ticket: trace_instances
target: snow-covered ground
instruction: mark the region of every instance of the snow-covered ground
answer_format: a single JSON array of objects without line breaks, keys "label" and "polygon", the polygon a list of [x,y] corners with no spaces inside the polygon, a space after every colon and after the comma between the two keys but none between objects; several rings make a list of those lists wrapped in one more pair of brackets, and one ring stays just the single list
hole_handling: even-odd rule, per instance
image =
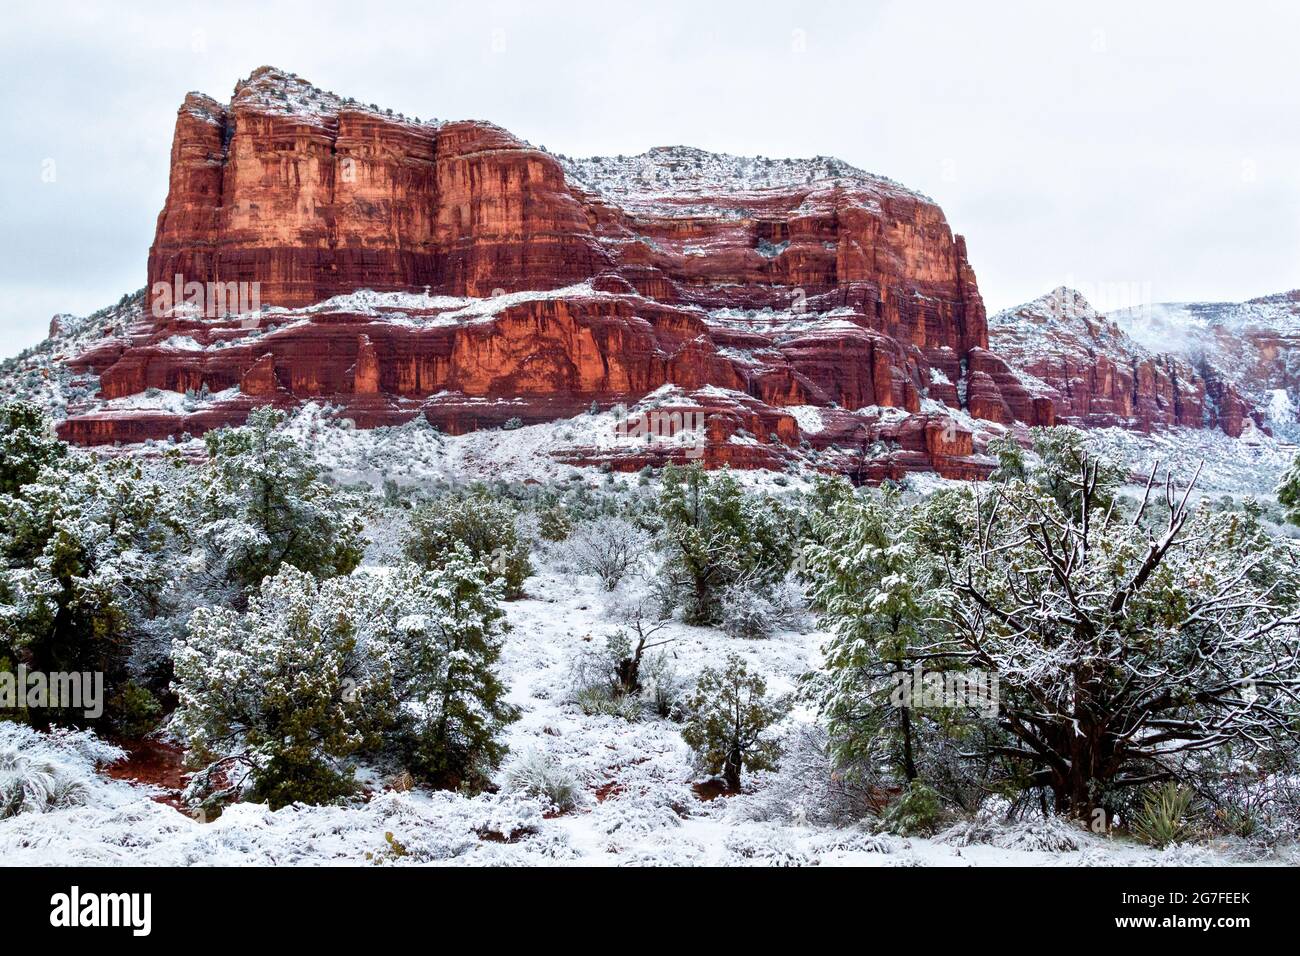
[{"label": "snow-covered ground", "polygon": [[[456,793],[387,790],[387,781],[371,778],[371,798],[347,807],[290,807],[273,812],[260,805],[237,805],[212,822],[200,822],[154,799],[156,791],[94,772],[94,763],[107,755],[81,738],[54,742],[17,725],[0,725],[0,791],[18,759],[46,763],[80,785],[79,806],[19,814],[0,822],[0,860],[7,864],[198,865],[244,864],[703,865],[1039,866],[1300,863],[1295,849],[1270,850],[1234,841],[1157,850],[1055,823],[997,827],[970,843],[964,827],[932,839],[878,836],[861,827],[810,823],[805,793],[778,774],[749,775],[744,795],[704,800],[691,786],[702,780],[674,722],[648,715],[637,721],[586,715],[572,700],[572,667],[612,631],[596,581],[548,566],[527,581],[527,598],[507,605],[511,625],[501,671],[523,716],[507,730],[512,759],[540,750],[577,776],[585,792],[577,809],[556,816],[541,800],[506,791],[469,798]],[[674,640],[662,649],[679,675],[691,677],[732,650],[769,679],[769,693],[784,694],[816,659],[823,635],[813,630],[782,633],[768,640],[732,639],[713,629],[673,624],[664,634]],[[791,736],[812,716],[797,708],[782,727]]]}]

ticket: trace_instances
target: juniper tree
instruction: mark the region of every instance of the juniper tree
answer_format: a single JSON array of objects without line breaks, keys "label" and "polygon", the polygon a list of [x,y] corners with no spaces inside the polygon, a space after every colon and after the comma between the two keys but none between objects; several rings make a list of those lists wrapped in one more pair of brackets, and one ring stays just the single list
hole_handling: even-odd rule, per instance
[{"label": "juniper tree", "polygon": [[504,596],[513,599],[523,596],[523,582],[532,573],[528,543],[518,531],[519,511],[510,501],[492,495],[483,488],[466,492],[451,492],[412,512],[402,546],[406,558],[427,568],[438,569],[460,545],[502,585]]},{"label": "juniper tree", "polygon": [[751,674],[743,658],[733,653],[728,655],[721,669],[708,668],[701,673],[694,692],[684,704],[688,717],[682,731],[683,738],[693,749],[709,772],[721,774],[729,790],[736,793],[740,790],[742,772],[775,768],[779,754],[779,743],[768,731],[787,712],[784,704],[767,698],[766,681],[759,674]]},{"label": "juniper tree", "polygon": [[1154,493],[1154,468],[1137,512],[1122,519],[1106,500],[1102,466],[1084,451],[1074,500],[1066,508],[1044,490],[1017,481],[997,489],[982,505],[967,559],[949,568],[951,599],[945,610],[946,634],[923,650],[955,665],[982,668],[1000,677],[1001,705],[997,722],[1009,739],[993,748],[998,757],[1019,768],[1028,784],[1050,788],[1058,810],[1083,815],[1111,802],[1116,791],[1194,774],[1204,754],[1230,746],[1245,752],[1295,751],[1300,708],[1300,647],[1297,567],[1289,542],[1270,538],[1237,514],[1190,507],[1191,484],[1179,492],[1168,478],[1161,495]]},{"label": "juniper tree", "polygon": [[901,680],[921,657],[918,647],[929,642],[936,603],[934,558],[923,546],[911,510],[903,506],[898,493],[886,491],[870,497],[845,499],[812,518],[811,541],[804,549],[806,572],[812,583],[812,602],[832,635],[823,647],[825,670],[809,684],[829,727],[833,757],[842,765],[875,764],[882,756],[894,763],[909,782],[917,777],[917,719],[909,697],[899,702],[895,693]]},{"label": "juniper tree", "polygon": [[48,417],[34,403],[11,401],[0,405],[0,494],[13,495],[25,484],[36,479],[41,470],[66,455],[67,446],[55,437]]},{"label": "juniper tree", "polygon": [[[237,605],[264,579],[286,564],[321,577],[350,573],[360,561],[363,549],[362,526],[357,497],[332,486],[310,453],[282,429],[286,413],[265,406],[252,412],[244,426],[219,429],[205,436],[209,459],[201,471],[191,505],[197,515],[196,538],[208,564],[208,588]],[[221,595],[221,588],[233,588],[233,594]]]},{"label": "juniper tree", "polygon": [[278,805],[299,800],[323,802],[353,791],[352,762],[361,758],[400,763],[420,779],[438,786],[481,785],[505,752],[499,732],[516,715],[495,672],[504,631],[499,585],[460,547],[435,572],[408,563],[382,575],[360,574],[321,581],[288,565],[264,581],[243,613],[222,607],[198,609],[191,618],[188,636],[175,643],[176,731],[185,738],[191,761],[200,766],[193,791],[215,801],[246,795]]},{"label": "juniper tree", "polygon": [[[123,693],[128,687],[132,654],[153,629],[164,609],[164,597],[176,574],[169,552],[177,538],[180,522],[171,494],[158,482],[146,477],[140,463],[122,459],[103,462],[86,455],[53,453],[46,465],[12,494],[0,494],[0,656],[42,672],[103,672],[109,721],[121,717]],[[82,709],[29,712],[28,717],[42,726],[53,719],[82,722]]]},{"label": "juniper tree", "polygon": [[789,515],[771,498],[745,495],[735,478],[727,470],[711,475],[697,463],[682,469],[665,466],[657,515],[662,523],[661,540],[667,555],[665,571],[672,586],[681,594],[684,616],[689,623],[715,623],[718,615],[718,602],[724,588],[742,582],[756,586],[770,585],[782,577],[793,561],[795,540]]}]

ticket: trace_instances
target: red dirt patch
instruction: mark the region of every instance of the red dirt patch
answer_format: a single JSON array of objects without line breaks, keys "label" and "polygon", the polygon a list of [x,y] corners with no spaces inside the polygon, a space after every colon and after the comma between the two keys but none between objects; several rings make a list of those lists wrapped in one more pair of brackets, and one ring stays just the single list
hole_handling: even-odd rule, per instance
[{"label": "red dirt patch", "polygon": [[691,788],[698,799],[704,802],[709,802],[719,797],[731,795],[724,781],[720,779],[711,779],[706,781],[693,784]]},{"label": "red dirt patch", "polygon": [[155,800],[178,809],[184,809],[181,799],[181,794],[187,783],[189,774],[183,767],[183,750],[178,746],[152,738],[141,738],[132,740],[113,741],[127,752],[126,757],[102,768],[102,772],[111,778],[158,786],[167,792],[156,796]]}]

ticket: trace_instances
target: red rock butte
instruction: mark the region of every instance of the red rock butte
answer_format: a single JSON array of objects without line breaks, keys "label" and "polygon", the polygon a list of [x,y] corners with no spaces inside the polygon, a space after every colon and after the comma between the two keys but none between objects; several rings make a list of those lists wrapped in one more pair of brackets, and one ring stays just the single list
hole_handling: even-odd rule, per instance
[{"label": "red rock butte", "polygon": [[[416,121],[317,90],[293,75],[264,66],[238,85],[229,105],[189,93],[177,114],[168,194],[149,255],[147,295],[177,282],[255,284],[261,311],[213,316],[182,305],[145,314],[122,335],[104,339],[71,364],[98,377],[106,404],[152,388],[220,396],[184,413],[105,408],[69,416],[62,434],[85,445],[159,438],[241,421],[256,404],[332,403],[361,427],[397,424],[421,415],[451,434],[512,420],[538,423],[661,394],[660,407],[704,414],[708,464],[782,467],[810,448],[832,450],[833,467],[866,481],[926,469],[953,477],[981,477],[992,465],[973,448],[970,419],[1052,425],[1059,400],[1013,369],[990,343],[985,311],[964,242],[929,198],[834,159],[786,160],[736,157],[681,147],[657,148],[639,156],[571,160],[532,146],[491,123]],[[641,446],[605,458],[618,468],[637,468],[669,453]],[[593,459],[575,448],[574,462]]]}]

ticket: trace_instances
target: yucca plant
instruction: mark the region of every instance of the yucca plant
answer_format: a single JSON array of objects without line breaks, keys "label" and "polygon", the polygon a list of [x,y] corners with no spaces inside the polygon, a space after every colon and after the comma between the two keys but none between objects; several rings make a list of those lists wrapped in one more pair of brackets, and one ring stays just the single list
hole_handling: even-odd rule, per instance
[{"label": "yucca plant", "polygon": [[1194,829],[1189,819],[1193,801],[1193,791],[1171,781],[1148,793],[1141,808],[1135,816],[1132,827],[1133,834],[1143,842],[1158,848],[1185,841],[1193,835]]}]

